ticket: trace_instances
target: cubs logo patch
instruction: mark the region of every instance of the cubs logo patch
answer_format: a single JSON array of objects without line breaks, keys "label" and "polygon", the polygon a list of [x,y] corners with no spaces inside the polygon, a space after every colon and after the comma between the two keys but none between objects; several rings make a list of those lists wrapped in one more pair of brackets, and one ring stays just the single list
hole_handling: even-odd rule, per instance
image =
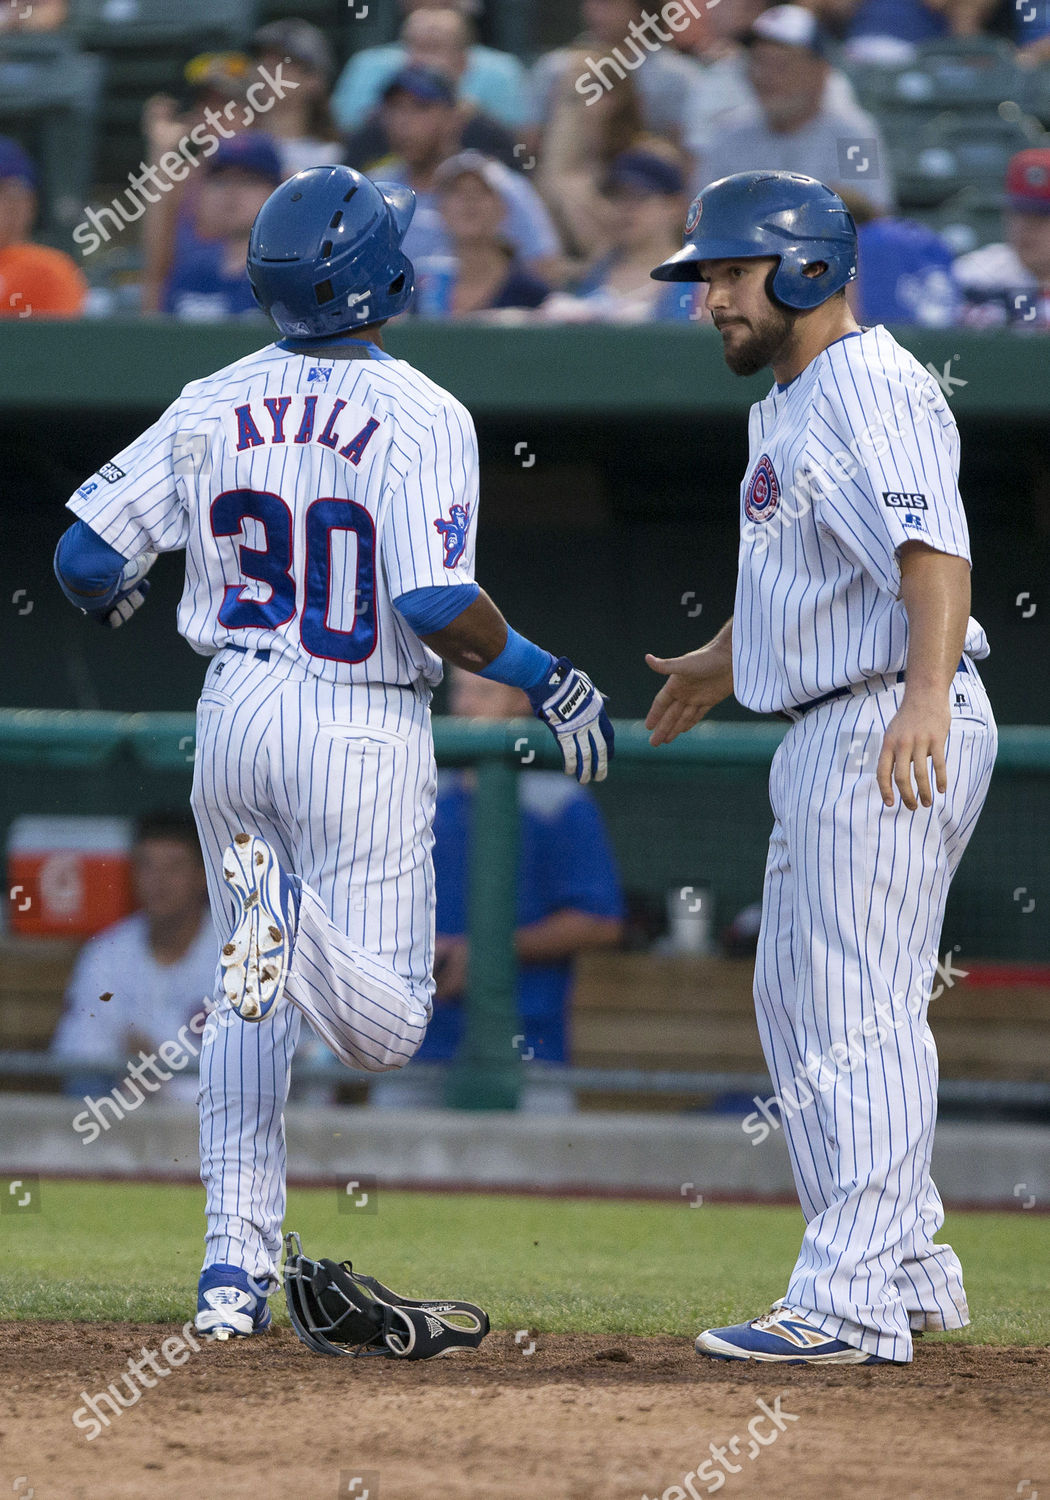
[{"label": "cubs logo patch", "polygon": [[744,498],[744,508],[747,518],[753,522],[763,522],[768,520],[776,510],[780,498],[779,485],[773,465],[768,456],[763,454],[758,461],[747,483]]},{"label": "cubs logo patch", "polygon": [[685,232],[687,235],[692,233],[700,222],[702,211],[702,202],[698,196],[691,204],[686,216],[685,227]]},{"label": "cubs logo patch", "polygon": [[459,563],[466,545],[469,516],[469,506],[454,503],[450,508],[449,518],[439,517],[433,521],[433,526],[442,536],[444,548],[443,564],[445,568],[453,568]]}]

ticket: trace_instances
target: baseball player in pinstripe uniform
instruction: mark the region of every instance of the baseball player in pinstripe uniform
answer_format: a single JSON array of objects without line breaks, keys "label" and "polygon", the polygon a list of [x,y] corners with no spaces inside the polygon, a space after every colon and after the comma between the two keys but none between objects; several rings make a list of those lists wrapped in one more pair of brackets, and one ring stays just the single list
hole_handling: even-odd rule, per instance
[{"label": "baseball player in pinstripe uniform", "polygon": [[299,173],[273,192],[253,226],[247,267],[257,299],[281,330],[281,340],[186,388],[158,422],[83,485],[68,503],[78,519],[59,543],[55,569],[70,600],[112,626],[141,606],[156,553],[185,548],[186,572],[178,629],[210,662],[200,700],[192,802],[207,866],[212,914],[222,940],[216,1009],[205,1032],[200,1060],[202,1177],[207,1189],[207,1235],[196,1327],[221,1339],[267,1327],[285,1202],[284,1101],[303,1017],[346,1065],[375,1072],[399,1068],[416,1052],[431,1012],[434,899],[431,855],[435,776],[429,705],[444,660],[524,690],[563,748],[565,770],[583,782],[603,779],[614,738],[599,694],[585,675],[513,631],[472,577],[478,501],[477,443],[470,415],[450,394],[382,349],[380,328],[411,301],[414,271],[400,248],[415,205],[410,189],[376,183],[346,167],[318,167]]},{"label": "baseball player in pinstripe uniform", "polygon": [[773,819],[754,983],[758,1023],[807,1227],[786,1295],[764,1317],[700,1333],[697,1350],[717,1358],[853,1364],[910,1361],[913,1331],[960,1328],[969,1321],[961,1268],[953,1249],[935,1240],[944,1212],[929,1170],[937,1100],[937,1057],[927,1015],[948,886],[983,805],[996,751],[996,727],[974,661],[989,651],[982,628],[970,616],[970,545],[958,487],[959,445],[956,423],[934,379],[882,328],[858,328],[843,296],[857,264],[854,223],[839,197],[815,180],[755,170],[708,185],[689,209],[684,247],[652,273],[658,279],[707,281],[707,303],[731,371],[748,376],[770,365],[776,385],[751,411],[749,466],[743,485],[735,615],[708,645],[674,660],[647,659],[666,679],[647,718],[653,744],[669,743],[730,693],[752,711],[785,715],[792,723],[772,762],[770,785]]}]

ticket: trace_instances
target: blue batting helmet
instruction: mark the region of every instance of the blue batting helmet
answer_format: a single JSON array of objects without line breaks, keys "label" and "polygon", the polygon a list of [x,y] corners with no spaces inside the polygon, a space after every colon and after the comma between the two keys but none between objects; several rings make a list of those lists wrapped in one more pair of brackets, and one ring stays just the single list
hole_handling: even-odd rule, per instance
[{"label": "blue batting helmet", "polygon": [[[668,281],[700,281],[698,265],[701,261],[777,257],[778,264],[767,283],[770,297],[789,309],[806,310],[817,307],[856,277],[857,235],[854,220],[839,195],[815,179],[791,172],[751,171],[727,176],[705,187],[691,205],[686,219],[684,247],[650,273],[654,279]],[[823,261],[827,269],[812,276],[803,275],[804,268]]]},{"label": "blue batting helmet", "polygon": [[260,210],[251,229],[246,271],[256,299],[286,337],[299,338],[325,336],[382,321],[405,310],[414,292],[414,270],[400,246],[415,209],[415,195],[410,188],[388,183],[376,183],[350,167],[340,165],[311,167],[292,176],[274,191]]}]

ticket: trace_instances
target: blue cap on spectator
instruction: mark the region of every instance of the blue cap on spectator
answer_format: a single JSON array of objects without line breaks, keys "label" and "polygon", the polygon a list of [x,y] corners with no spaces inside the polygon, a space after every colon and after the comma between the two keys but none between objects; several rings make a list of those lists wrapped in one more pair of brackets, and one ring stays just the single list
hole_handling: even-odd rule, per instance
[{"label": "blue cap on spectator", "polygon": [[39,179],[35,164],[16,140],[6,136],[0,136],[0,179],[16,179],[33,189],[37,188]]},{"label": "blue cap on spectator", "polygon": [[673,162],[652,152],[638,149],[623,152],[612,161],[603,183],[603,192],[607,194],[626,189],[662,196],[675,196],[685,191],[684,172]]},{"label": "blue cap on spectator", "polygon": [[266,134],[249,132],[221,140],[218,148],[207,161],[207,169],[210,175],[232,167],[259,176],[278,185],[282,182],[284,175],[279,155],[272,139]]},{"label": "blue cap on spectator", "polygon": [[382,91],[384,102],[397,92],[407,92],[423,102],[438,102],[451,105],[456,103],[456,86],[444,73],[432,68],[414,65],[403,68],[393,75]]}]

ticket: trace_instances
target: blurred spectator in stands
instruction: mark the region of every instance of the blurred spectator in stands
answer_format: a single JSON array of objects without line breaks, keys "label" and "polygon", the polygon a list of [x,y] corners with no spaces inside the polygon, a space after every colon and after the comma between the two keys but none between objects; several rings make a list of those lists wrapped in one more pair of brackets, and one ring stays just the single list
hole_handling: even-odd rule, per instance
[{"label": "blurred spectator in stands", "polygon": [[613,161],[625,151],[647,141],[638,89],[631,76],[589,105],[572,86],[579,72],[573,64],[557,80],[538,170],[534,173],[536,183],[555,220],[569,254],[586,260],[608,248],[608,218],[599,192]]},{"label": "blurred spectator in stands", "polygon": [[330,107],[329,94],[335,70],[335,58],[323,31],[303,19],[276,20],[260,28],[253,37],[253,52],[261,76],[278,74],[293,87],[279,94],[274,89],[273,102],[258,122],[277,143],[284,178],[311,166],[342,161],[341,136]]},{"label": "blurred spectator in stands", "polygon": [[0,135],[0,317],[21,318],[48,316],[75,317],[82,313],[87,295],[87,283],[74,261],[63,252],[31,242],[31,233],[38,207],[38,174],[34,163],[18,143]]},{"label": "blurred spectator in stands", "polygon": [[[892,65],[906,62],[917,46],[940,37],[977,35],[981,32],[999,0],[861,0],[853,9],[843,29],[846,53],[853,60]],[[814,9],[822,12],[822,6],[815,4]]]},{"label": "blurred spectator in stands", "polygon": [[[281,20],[261,29],[255,36],[256,61],[239,52],[205,53],[190,60],[184,71],[186,94],[180,101],[169,95],[154,95],[144,105],[142,123],[148,161],[159,162],[165,152],[174,151],[197,126],[218,135],[208,119],[221,118],[227,138],[260,129],[274,138],[284,178],[308,165],[341,161],[342,147],[325,102],[333,57],[322,32],[305,22]],[[155,202],[147,203],[142,222],[143,273],[141,311],[155,312],[161,309],[165,286],[176,258],[181,264],[203,246],[197,227],[197,199],[202,189],[202,173],[196,172],[176,183]],[[276,76],[297,86],[279,97],[268,79]]]},{"label": "blurred spectator in stands", "polygon": [[[218,946],[208,907],[204,868],[195,828],[190,817],[175,813],[146,816],[138,822],[132,854],[133,886],[137,911],[87,941],[79,955],[67,989],[64,1009],[51,1044],[52,1056],[96,1065],[98,1071],[66,1079],[65,1091],[74,1095],[108,1090],[124,1069],[125,1060],[142,1050],[153,1053],[163,1042],[177,1040],[180,1030],[209,1005],[216,974]],[[195,1063],[165,1085],[169,1097],[194,1097],[198,1088]],[[199,1046],[199,1027],[189,1040]]]},{"label": "blurred spectator in stands", "polygon": [[282,167],[275,141],[257,132],[246,132],[222,142],[203,167],[204,174],[196,204],[197,230],[201,242],[182,257],[177,255],[163,295],[161,310],[183,320],[207,321],[244,316],[263,317],[249,285],[245,265],[251,225],[268,196],[282,180]]},{"label": "blurred spectator in stands", "polygon": [[[443,74],[428,69],[410,68],[396,75],[387,85],[383,106],[383,120],[392,154],[360,167],[375,179],[402,182],[417,193],[416,211],[404,241],[405,252],[415,263],[427,256],[449,254],[449,240],[437,200],[436,177],[439,166],[463,147],[454,87]],[[509,205],[502,232],[516,255],[535,274],[543,276],[559,265],[560,242],[544,203],[524,174],[508,172],[503,191]]]},{"label": "blurred spectator in stands", "polygon": [[[617,869],[600,813],[589,792],[558,772],[527,771],[518,778],[520,819],[515,946],[519,965],[517,1000],[522,1057],[567,1062],[571,1045],[569,1007],[575,956],[591,949],[617,946],[622,932],[623,902]],[[435,1010],[417,1057],[421,1062],[455,1058],[463,1035],[463,1001],[469,978],[468,926],[470,841],[475,779],[473,772],[440,772],[433,834],[436,893]],[[528,716],[528,702],[520,691],[453,668],[450,707],[455,716],[494,720]],[[372,1086],[371,1102],[386,1104],[410,1102],[412,1096],[411,1066],[401,1078]],[[571,1109],[571,1092],[554,1086],[522,1101],[522,1108]]]},{"label": "blurred spectator in stands", "polygon": [[627,151],[615,159],[600,189],[607,216],[610,249],[596,260],[574,288],[574,296],[582,301],[596,319],[627,322],[655,320],[688,321],[698,308],[697,284],[653,282],[650,269],[680,247],[686,206],[686,178],[668,147],[661,153],[654,147]]},{"label": "blurred spectator in stands", "polygon": [[421,35],[432,37],[435,46],[412,53],[406,67],[390,77],[384,87],[382,101],[346,139],[344,158],[349,165],[367,171],[369,162],[381,159],[391,148],[385,122],[387,97],[397,93],[397,82],[417,76],[420,71],[427,76],[438,75],[449,84],[456,103],[456,119],[449,135],[457,142],[456,149],[473,149],[503,161],[509,166],[517,168],[524,149],[500,120],[484,112],[462,93],[462,79],[467,61],[467,34],[462,16],[452,10],[425,9],[417,12],[410,19],[418,24]]},{"label": "blurred spectator in stands", "polygon": [[0,35],[13,32],[32,33],[54,32],[64,26],[68,18],[68,0],[14,0],[7,0],[0,7]]},{"label": "blurred spectator in stands", "polygon": [[504,165],[473,151],[465,151],[445,161],[434,176],[437,199],[449,243],[449,255],[424,257],[416,262],[417,291],[416,312],[425,317],[461,317],[476,313],[514,308],[535,309],[543,303],[551,288],[525,268],[504,235],[503,226],[513,207],[513,173]]},{"label": "blurred spectator in stands", "polygon": [[[689,30],[677,39],[679,45],[685,44],[699,66],[699,74],[687,102],[684,131],[684,144],[699,169],[724,116],[731,110],[745,105],[757,110],[758,102],[747,68],[747,49],[744,44],[754,22],[766,6],[766,0],[721,0],[710,10],[702,9]],[[852,84],[841,69],[828,67],[822,105],[833,112],[855,108],[857,103]]]},{"label": "blurred spectator in stands", "polygon": [[541,56],[532,69],[529,132],[526,137],[534,152],[550,124],[556,102],[572,89],[585,104],[594,105],[606,94],[616,92],[629,77],[637,87],[645,130],[681,144],[687,102],[697,75],[696,65],[660,39],[652,24],[660,20],[643,0],[582,0],[581,13],[586,30],[569,46]]},{"label": "blurred spectator in stands", "polygon": [[825,96],[829,72],[827,37],[811,12],[797,5],[778,5],[758,16],[746,38],[748,77],[755,94],[755,102],[730,112],[719,121],[717,134],[704,155],[701,177],[704,183],[756,167],[799,172],[862,195],[876,208],[891,208],[894,197],[888,155],[875,119],[857,106],[829,105]]},{"label": "blurred spectator in stands", "polygon": [[847,287],[847,299],[861,326],[904,324],[941,328],[955,325],[959,316],[960,294],[953,267],[954,254],[948,242],[926,225],[892,214],[881,214],[872,209],[864,198],[843,189],[844,200],[854,216],[858,231],[858,278]]},{"label": "blurred spectator in stands", "polygon": [[379,103],[388,80],[409,63],[447,68],[448,22],[435,29],[425,21],[428,11],[452,9],[461,21],[458,34],[467,53],[461,77],[458,73],[462,97],[515,132],[524,124],[527,110],[527,78],[522,64],[513,55],[476,44],[469,18],[478,7],[468,0],[401,0],[401,9],[407,13],[399,43],[362,49],[350,58],[338,80],[330,102],[338,122],[345,132],[356,129]]},{"label": "blurred spectator in stands", "polygon": [[962,322],[977,327],[1009,326],[1019,331],[1046,330],[1050,325],[1050,148],[1028,148],[1011,158],[1005,181],[1007,207],[1004,215],[1005,241],[984,246],[960,257],[954,265],[963,296]]}]

